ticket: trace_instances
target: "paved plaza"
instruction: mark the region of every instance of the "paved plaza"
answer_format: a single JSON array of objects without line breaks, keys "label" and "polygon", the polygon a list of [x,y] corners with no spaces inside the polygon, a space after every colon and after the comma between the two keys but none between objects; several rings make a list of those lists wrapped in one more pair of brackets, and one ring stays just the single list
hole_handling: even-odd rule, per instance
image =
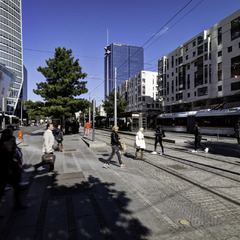
[{"label": "paved plaza", "polygon": [[29,181],[28,188],[22,191],[22,198],[27,208],[22,210],[15,210],[13,200],[13,190],[8,191],[0,204],[0,215],[4,216],[0,221],[0,239],[90,239],[142,239],[203,240],[222,239],[235,240],[240,239],[240,186],[240,169],[239,150],[235,139],[225,138],[207,137],[204,142],[210,149],[209,155],[200,151],[195,155],[191,153],[193,139],[190,135],[168,133],[164,143],[166,155],[151,155],[153,136],[153,131],[146,132],[147,150],[145,154],[145,161],[133,159],[134,154],[133,141],[135,133],[120,133],[124,138],[127,145],[127,149],[121,160],[128,166],[124,169],[120,168],[115,155],[109,169],[102,168],[103,164],[110,154],[111,150],[108,131],[96,131],[96,140],[98,144],[93,147],[88,147],[92,137],[84,137],[80,134],[64,135],[63,152],[55,152],[56,158],[55,168],[57,173],[48,173],[48,167],[44,166],[35,172],[33,166],[41,160],[43,139],[42,135],[44,131],[43,126],[30,133],[24,135],[24,141],[20,144],[24,157],[25,169],[24,180]]}]

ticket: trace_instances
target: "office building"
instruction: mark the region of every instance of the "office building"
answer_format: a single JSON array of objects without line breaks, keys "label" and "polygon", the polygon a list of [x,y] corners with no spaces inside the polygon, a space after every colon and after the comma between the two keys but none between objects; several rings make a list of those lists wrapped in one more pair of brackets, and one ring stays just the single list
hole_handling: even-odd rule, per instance
[{"label": "office building", "polygon": [[206,30],[200,33],[180,46],[175,50],[166,56],[162,57],[158,62],[159,93],[162,100],[162,106],[161,110],[165,112],[176,112],[202,109],[225,108],[240,106],[240,17],[240,9],[228,17]]},{"label": "office building", "polygon": [[15,74],[16,77],[10,86],[9,93],[7,100],[7,114],[14,114],[19,99],[23,81],[23,71],[22,48],[22,21],[21,4],[21,0],[2,0],[0,3],[0,63],[4,65],[8,69]]},{"label": "office building", "polygon": [[142,47],[126,45],[122,44],[113,43],[105,48],[105,59],[104,57],[105,63],[104,67],[105,79],[105,96],[109,94],[114,88],[115,72],[115,68],[117,69],[116,74],[117,82],[117,86],[139,72],[144,69],[144,51]]}]

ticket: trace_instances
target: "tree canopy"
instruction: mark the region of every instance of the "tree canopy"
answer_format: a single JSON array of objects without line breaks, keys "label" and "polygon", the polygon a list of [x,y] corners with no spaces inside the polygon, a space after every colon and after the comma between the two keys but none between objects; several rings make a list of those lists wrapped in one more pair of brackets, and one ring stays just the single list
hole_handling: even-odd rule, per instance
[{"label": "tree canopy", "polygon": [[[107,99],[104,101],[103,102],[103,106],[105,113],[106,111],[107,117],[113,117],[114,115],[114,90],[111,92],[110,92],[109,96],[106,96]],[[121,98],[120,94],[117,91],[117,115],[119,116],[120,114],[125,112],[126,110],[127,105],[127,101],[123,101]]]},{"label": "tree canopy", "polygon": [[80,79],[84,79],[88,74],[82,72],[82,68],[79,64],[79,59],[74,60],[74,57],[72,57],[72,49],[68,50],[64,47],[59,47],[55,49],[55,53],[54,58],[46,60],[47,67],[43,67],[39,66],[37,70],[42,73],[46,80],[45,82],[37,83],[37,89],[32,90],[34,93],[41,96],[44,100],[43,105],[38,102],[32,103],[31,102],[32,108],[42,113],[43,115],[48,116],[58,117],[63,116],[72,116],[76,112],[88,108],[90,103],[85,99],[77,98],[82,94],[88,93],[88,89],[86,87],[87,81],[80,81]]}]

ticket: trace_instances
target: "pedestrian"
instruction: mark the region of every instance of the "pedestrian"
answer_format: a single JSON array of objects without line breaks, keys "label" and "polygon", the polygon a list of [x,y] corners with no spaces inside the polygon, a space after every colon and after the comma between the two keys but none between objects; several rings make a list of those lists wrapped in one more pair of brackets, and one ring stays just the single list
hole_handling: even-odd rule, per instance
[{"label": "pedestrian", "polygon": [[195,138],[194,150],[191,151],[195,153],[196,151],[197,153],[197,149],[199,145],[206,153],[209,151],[209,148],[204,147],[201,142],[202,138],[201,131],[200,127],[199,127],[197,122],[195,122],[194,132]]},{"label": "pedestrian", "polygon": [[238,119],[238,120],[235,127],[235,132],[238,144],[240,144],[240,119]]},{"label": "pedestrian", "polygon": [[91,126],[90,122],[88,120],[85,124],[85,136],[89,136],[89,130]]},{"label": "pedestrian", "polygon": [[106,163],[102,166],[105,168],[109,168],[109,164],[113,157],[116,152],[118,158],[118,162],[119,162],[121,168],[125,168],[126,166],[122,163],[121,159],[121,155],[119,151],[119,149],[120,141],[118,141],[122,138],[120,136],[119,138],[118,132],[117,134],[119,127],[117,126],[113,126],[111,136],[111,138],[112,152]]},{"label": "pedestrian", "polygon": [[136,138],[134,146],[136,149],[135,154],[135,158],[133,159],[137,160],[138,158],[138,153],[141,149],[141,160],[145,159],[144,158],[144,151],[146,148],[146,144],[144,138],[144,133],[143,135],[144,128],[140,128],[136,135]]},{"label": "pedestrian", "polygon": [[157,154],[156,150],[157,148],[157,144],[159,143],[161,147],[162,151],[160,154],[160,155],[164,155],[164,148],[162,142],[164,136],[165,138],[165,134],[164,131],[160,125],[157,125],[156,130],[154,134],[155,135],[155,139],[154,152],[153,150],[152,154]]},{"label": "pedestrian", "polygon": [[[43,136],[44,140],[42,151],[47,155],[49,155],[49,159],[54,159],[46,162],[43,157],[42,160],[40,163],[34,165],[35,171],[41,166],[45,165],[45,164],[49,165],[49,172],[55,172],[54,168],[55,156],[56,155],[53,155],[54,149],[53,150],[54,142],[54,137],[52,132],[53,128],[53,124],[52,123],[48,123],[47,126],[47,130],[45,131]],[[53,156],[51,156],[52,154]],[[44,155],[43,156],[44,158]]]},{"label": "pedestrian", "polygon": [[63,134],[61,130],[61,125],[57,125],[59,126],[53,130],[53,134],[55,139],[57,142],[57,148],[59,152],[62,152],[62,148],[63,144],[62,145],[63,139]]},{"label": "pedestrian", "polygon": [[0,152],[1,158],[0,179],[0,199],[5,193],[5,189],[7,185],[8,184],[12,186],[14,190],[14,192],[15,206],[20,209],[25,208],[25,207],[22,203],[20,196],[21,186],[20,187],[21,177],[21,172],[18,163],[15,159],[16,154],[14,146],[14,138],[11,134],[9,130],[10,129],[7,129],[3,131],[0,141]]}]

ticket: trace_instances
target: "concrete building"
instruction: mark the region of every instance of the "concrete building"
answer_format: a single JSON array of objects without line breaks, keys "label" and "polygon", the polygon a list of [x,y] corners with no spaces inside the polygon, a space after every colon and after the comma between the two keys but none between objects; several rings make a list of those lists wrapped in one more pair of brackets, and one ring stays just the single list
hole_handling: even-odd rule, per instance
[{"label": "concrete building", "polygon": [[115,72],[115,68],[117,68],[117,86],[123,82],[127,80],[132,76],[136,74],[144,68],[144,52],[143,47],[134,46],[115,43],[113,43],[106,47],[105,48],[105,57],[104,59],[105,63],[104,67],[105,79],[105,96],[108,96],[110,92],[114,89]]},{"label": "concrete building", "polygon": [[4,0],[0,2],[0,63],[4,65],[8,69],[16,75],[16,77],[10,87],[10,92],[8,96],[7,103],[7,114],[14,114],[20,95],[21,90],[23,81],[23,73],[22,40],[22,21],[21,0]]},{"label": "concrete building", "polygon": [[141,118],[142,126],[145,128],[151,126],[151,122],[159,113],[160,106],[158,94],[158,83],[157,72],[145,71],[141,71],[130,78],[126,81],[119,85],[118,90],[123,100],[128,101],[127,108],[127,113],[140,113],[139,117]]},{"label": "concrete building", "polygon": [[224,103],[222,107],[227,108],[236,106],[240,106],[240,29],[240,9],[234,13],[207,30],[200,33],[180,46],[175,50],[166,56],[162,57],[158,62],[159,94],[163,100],[161,110],[165,112],[176,112],[220,107],[220,104]]},{"label": "concrete building", "polygon": [[15,82],[15,78],[16,78],[15,74],[5,67],[4,65],[0,64],[0,111],[2,111],[6,112],[7,106],[7,100],[10,93],[10,89],[11,85]]}]

